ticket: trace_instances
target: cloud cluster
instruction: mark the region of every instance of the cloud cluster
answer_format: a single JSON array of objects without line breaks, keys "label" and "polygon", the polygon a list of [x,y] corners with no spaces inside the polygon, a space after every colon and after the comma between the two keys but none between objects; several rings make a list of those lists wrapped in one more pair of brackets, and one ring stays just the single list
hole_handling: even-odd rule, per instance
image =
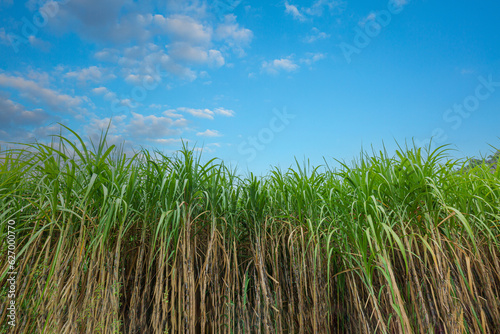
[{"label": "cloud cluster", "polygon": [[69,96],[70,95],[63,94],[51,89],[43,87],[35,81],[25,79],[25,78],[17,76],[11,76],[0,73],[0,86],[15,89],[19,92],[20,96],[37,104],[45,104],[53,110],[60,111],[67,111],[68,109],[72,109],[78,106],[82,103],[82,98]]},{"label": "cloud cluster", "polygon": [[[75,32],[87,39],[103,42],[123,43],[127,43],[131,41],[141,42],[145,41],[151,37],[151,33],[147,28],[151,21],[151,15],[145,15],[138,4],[128,0],[71,0],[60,6],[57,15],[48,23],[58,31]],[[53,0],[49,0],[44,3],[40,9],[40,11],[50,12],[50,8],[57,2]]]},{"label": "cloud cluster", "polygon": [[0,97],[0,127],[4,129],[9,128],[16,125],[35,125],[39,126],[46,122],[51,117],[42,109],[27,110],[20,104],[16,103],[9,99],[4,97]]},{"label": "cloud cluster", "polygon": [[127,134],[134,138],[143,138],[154,139],[171,136],[178,135],[182,133],[181,129],[187,126],[187,120],[183,118],[178,119],[174,119],[164,116],[147,115],[147,116],[132,112],[132,118],[126,129]]},{"label": "cloud cluster", "polygon": [[229,110],[224,108],[216,108],[212,110],[210,109],[198,109],[182,107],[178,107],[180,108],[167,110],[166,113],[171,114],[182,113],[186,113],[198,118],[203,118],[213,120],[215,115],[219,115],[227,117],[231,117],[235,114],[233,110]]},{"label": "cloud cluster", "polygon": [[264,61],[262,64],[262,70],[270,74],[277,74],[281,71],[290,72],[296,71],[299,67],[292,59],[291,55],[290,57],[278,59],[275,59],[271,61]]},{"label": "cloud cluster", "polygon": [[65,77],[69,78],[73,78],[77,80],[77,81],[81,83],[85,83],[89,81],[100,83],[106,80],[114,79],[117,77],[108,70],[100,68],[96,66],[89,66],[91,67],[78,69],[74,71],[71,71],[65,74]]},{"label": "cloud cluster", "polygon": [[[195,119],[213,120],[217,117],[231,117],[235,114],[233,110],[222,108],[194,108],[182,107],[167,110],[160,114],[147,114],[147,109],[132,96],[145,87],[145,83],[161,85],[163,90],[177,80],[186,81],[210,77],[207,71],[225,66],[232,57],[243,57],[253,38],[253,32],[239,24],[236,16],[231,13],[215,20],[205,1],[191,0],[169,0],[161,4],[148,1],[139,3],[131,0],[74,0],[62,2],[55,0],[27,0],[24,5],[29,11],[46,12],[57,4],[58,8],[57,14],[50,18],[45,29],[56,34],[75,34],[93,50],[93,63],[78,67],[59,64],[47,73],[38,73],[34,71],[8,73],[0,71],[0,86],[18,97],[29,106],[34,103],[37,108],[28,108],[5,97],[0,99],[0,123],[5,124],[24,124],[32,129],[31,133],[46,134],[52,129],[43,125],[56,118],[50,115],[64,113],[64,123],[71,122],[71,117],[83,121],[77,130],[95,139],[105,130],[110,120],[108,112],[110,105],[114,116],[108,139],[118,143],[125,138],[142,139],[152,142],[173,142],[174,138],[188,131],[193,135],[210,138],[222,135],[212,128],[199,133],[196,125],[188,127]],[[27,36],[27,40],[32,46],[44,51],[49,51],[52,45],[38,36]],[[0,44],[11,44],[5,28],[0,28]],[[118,80],[132,86],[123,91],[117,91]],[[101,109],[91,99],[106,101]],[[121,106],[127,106],[131,109],[111,107],[117,103]],[[0,5],[12,1],[0,0]],[[20,125],[17,132],[22,133]]]},{"label": "cloud cluster", "polygon": [[315,27],[313,27],[310,34],[304,38],[304,42],[309,43],[313,43],[319,40],[327,39],[330,38],[330,35],[326,33],[321,31]]},{"label": "cloud cluster", "polygon": [[207,130],[203,132],[199,132],[196,134],[197,136],[208,137],[218,137],[223,136],[217,130],[213,130],[207,129]]},{"label": "cloud cluster", "polygon": [[31,128],[34,127],[41,129],[48,123],[56,120],[56,119],[43,110],[39,108],[31,110],[27,110],[24,106],[9,99],[3,96],[0,96],[0,141],[21,142],[26,142],[34,139],[34,134]]},{"label": "cloud cluster", "polygon": [[[317,0],[309,7],[299,7],[285,0],[285,13],[292,16],[296,20],[303,22],[313,17],[320,17],[324,15],[325,10],[331,13],[338,13],[342,12],[345,6],[345,2],[340,0]],[[396,1],[406,1],[404,0],[393,0]]]},{"label": "cloud cluster", "polygon": [[294,56],[293,54],[285,58],[275,59],[271,61],[263,61],[261,68],[262,71],[269,74],[276,75],[281,72],[285,72],[290,73],[298,70],[300,67],[297,63],[304,64],[310,66],[314,63],[327,57],[322,53],[306,53],[304,57],[299,59],[298,62],[294,61]]},{"label": "cloud cluster", "polygon": [[[151,3],[141,4],[128,0],[73,0],[60,7],[58,14],[48,24],[58,31],[75,32],[85,39],[107,46],[95,53],[95,60],[119,65],[124,79],[135,84],[145,76],[150,74],[157,65],[172,75],[185,80],[194,80],[198,74],[192,67],[206,66],[210,68],[217,68],[226,65],[226,57],[233,53],[239,56],[243,56],[253,37],[253,32],[239,25],[235,16],[231,14],[224,17],[223,22],[214,22],[207,13],[206,5],[199,1],[167,1],[165,13],[158,13],[158,9]],[[100,75],[96,67],[84,69],[80,69],[80,73],[71,72],[67,75],[75,77],[81,82],[91,80],[98,82]],[[44,2],[41,8],[52,5],[53,0]],[[33,40],[39,45],[43,41]],[[0,30],[0,40],[4,35]],[[130,47],[131,42],[134,46]]]}]

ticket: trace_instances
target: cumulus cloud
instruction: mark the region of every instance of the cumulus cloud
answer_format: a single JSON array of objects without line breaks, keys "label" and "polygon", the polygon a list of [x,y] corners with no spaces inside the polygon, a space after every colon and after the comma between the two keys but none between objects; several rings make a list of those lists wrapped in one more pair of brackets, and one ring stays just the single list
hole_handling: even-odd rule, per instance
[{"label": "cumulus cloud", "polygon": [[376,19],[377,15],[375,12],[371,12],[365,17],[361,19],[358,23],[358,24],[363,27],[367,24],[366,23],[370,21],[374,21]]},{"label": "cumulus cloud", "polygon": [[17,89],[19,91],[21,96],[36,103],[44,103],[54,110],[61,110],[74,108],[80,105],[83,100],[79,97],[74,97],[60,93],[54,90],[40,86],[39,84],[33,81],[25,79],[21,77],[10,76],[0,73],[0,86]]},{"label": "cumulus cloud", "polygon": [[311,34],[304,38],[304,42],[308,43],[312,43],[319,40],[326,39],[330,37],[330,35],[324,32],[322,32],[318,29],[314,27],[313,27],[311,31]]},{"label": "cumulus cloud", "polygon": [[403,7],[408,4],[408,0],[391,0],[391,1],[395,6],[399,7]]},{"label": "cumulus cloud", "polygon": [[186,14],[197,16],[202,16],[206,15],[206,3],[202,0],[166,0],[167,10],[171,12]]},{"label": "cumulus cloud", "polygon": [[37,48],[43,51],[43,52],[47,52],[50,51],[51,45],[49,42],[45,41],[42,40],[33,35],[32,35],[28,37],[28,41],[32,47]]},{"label": "cumulus cloud", "polygon": [[9,99],[0,96],[0,127],[4,128],[8,128],[13,125],[40,125],[47,121],[51,117],[42,109],[26,110],[25,107],[20,104],[16,103]]},{"label": "cumulus cloud", "polygon": [[210,43],[212,36],[212,27],[207,27],[200,23],[190,16],[184,15],[174,15],[166,18],[161,15],[155,15],[153,19],[155,24],[162,29],[162,31],[168,35],[172,40],[177,41],[186,42],[198,45],[206,45]]},{"label": "cumulus cloud", "polygon": [[216,108],[215,110],[214,108],[214,113],[220,115],[228,117],[231,117],[235,115],[235,112],[233,110],[229,110],[224,108]]},{"label": "cumulus cloud", "polygon": [[179,108],[167,111],[170,112],[176,112],[187,113],[195,117],[208,119],[213,120],[215,115],[219,115],[227,117],[231,117],[235,114],[233,110],[230,110],[222,108],[216,108],[213,110],[205,108],[206,109],[197,109],[193,108],[179,107]]},{"label": "cumulus cloud", "polygon": [[199,132],[195,135],[199,136],[206,137],[218,137],[223,136],[217,130],[213,130],[207,129],[208,130],[201,132]]},{"label": "cumulus cloud", "polygon": [[117,97],[116,93],[113,92],[108,89],[109,88],[103,87],[97,87],[93,89],[92,88],[92,92],[98,95],[104,96],[103,97],[104,99],[109,101],[117,99]]},{"label": "cumulus cloud", "polygon": [[[108,48],[98,52],[94,56],[99,59],[112,63],[117,63],[120,68],[120,75],[129,83],[137,85],[143,83],[144,81],[151,82],[152,78],[157,81],[160,81],[160,74],[165,72],[179,78],[190,81],[196,79],[196,73],[184,64],[182,64],[167,53],[157,45],[152,43],[147,43],[146,45],[136,46],[125,48],[121,50]],[[207,52],[207,60],[209,55]]]},{"label": "cumulus cloud", "polygon": [[109,92],[107,88],[105,87],[96,87],[98,88],[94,88],[92,91],[97,94],[101,95],[105,94]]},{"label": "cumulus cloud", "polygon": [[90,81],[97,82],[101,82],[105,80],[112,79],[116,78],[116,76],[108,71],[100,68],[96,66],[91,66],[87,68],[77,69],[79,70],[69,72],[64,75],[68,78],[73,78],[83,83]]},{"label": "cumulus cloud", "polygon": [[[170,138],[161,138],[157,139],[148,139],[152,142],[154,142],[160,144],[167,144],[165,145],[177,144],[181,143],[183,141],[182,139]],[[184,140],[184,142],[188,142],[188,140]]]},{"label": "cumulus cloud", "polygon": [[172,109],[170,109],[165,111],[164,110],[163,115],[164,115],[171,118],[181,118],[184,116],[176,111],[178,110]]},{"label": "cumulus cloud", "polygon": [[305,8],[305,12],[309,15],[314,16],[322,16],[323,14],[325,9],[326,9],[331,12],[335,10],[340,10],[340,12],[345,4],[343,1],[335,0],[316,0],[311,7],[307,8]]},{"label": "cumulus cloud", "polygon": [[52,117],[42,109],[38,108],[36,109],[28,110],[22,105],[0,95],[0,141],[27,142],[31,141],[35,139],[33,132],[34,129],[39,128],[51,121],[56,121],[56,118]]},{"label": "cumulus cloud", "polygon": [[[285,13],[293,16],[294,19],[301,21],[305,21],[309,18],[315,16],[319,17],[323,15],[326,8],[330,13],[336,12],[334,11],[341,12],[345,6],[345,2],[340,0],[317,0],[309,7],[301,7],[300,10],[297,6],[290,4],[287,0],[285,3]],[[403,0],[393,0],[396,1],[405,1]]]},{"label": "cumulus cloud", "polygon": [[304,21],[305,19],[304,15],[302,13],[301,14],[297,6],[289,4],[287,0],[285,3],[285,13],[292,15],[294,19],[301,20],[299,21]]},{"label": "cumulus cloud", "polygon": [[211,49],[208,53],[208,64],[211,66],[216,67],[220,67],[224,65],[225,64],[225,60],[220,51]]},{"label": "cumulus cloud", "polygon": [[132,137],[141,138],[153,139],[180,134],[187,125],[187,120],[183,118],[177,119],[174,120],[168,117],[151,115],[146,116],[144,115],[132,112],[132,118],[129,124],[127,125],[126,130]]},{"label": "cumulus cloud", "polygon": [[175,43],[169,47],[169,54],[171,58],[177,61],[189,64],[207,64],[216,67],[220,67],[224,65],[225,61],[220,51],[212,49],[207,51],[202,47],[197,46],[193,46],[187,43]]},{"label": "cumulus cloud", "polygon": [[55,79],[48,73],[44,71],[35,70],[30,68],[26,73],[25,76],[29,79],[36,82],[41,86],[49,86],[51,81],[51,80]]},{"label": "cumulus cloud", "polygon": [[185,112],[199,118],[204,118],[213,120],[214,118],[214,113],[212,110],[208,109],[198,109],[181,107],[177,109],[178,111]]},{"label": "cumulus cloud", "polygon": [[262,64],[262,70],[270,74],[277,74],[281,71],[290,72],[292,72],[298,69],[300,67],[290,58],[292,57],[288,57],[286,58],[276,59],[268,62],[264,61]]},{"label": "cumulus cloud", "polygon": [[116,63],[119,59],[119,50],[110,48],[106,48],[102,50],[95,53],[94,56],[97,60],[107,62],[112,62]]},{"label": "cumulus cloud", "polygon": [[311,65],[316,62],[318,61],[326,58],[326,55],[322,53],[307,53],[305,58],[301,58],[300,61],[301,63],[305,63],[307,65]]},{"label": "cumulus cloud", "polygon": [[[119,43],[129,42],[133,40],[142,42],[151,37],[149,30],[145,28],[152,22],[152,14],[140,13],[138,5],[127,0],[110,0],[106,1],[96,0],[71,0],[63,5],[58,6],[58,11],[56,15],[50,19],[49,24],[60,31],[71,31],[76,32],[87,38],[92,40]],[[54,7],[55,1],[51,0],[44,3],[40,11],[51,12],[50,6]]]},{"label": "cumulus cloud", "polygon": [[231,49],[239,56],[245,56],[244,48],[248,47],[253,38],[253,32],[246,28],[240,26],[236,21],[236,15],[230,14],[225,16],[224,23],[220,24],[217,28],[215,32],[215,37],[219,40],[221,40]]},{"label": "cumulus cloud", "polygon": [[[137,23],[135,29],[148,31],[150,36],[131,47],[108,47],[96,52],[93,57],[99,61],[118,64],[120,71],[120,76],[124,78],[126,82],[137,85],[144,80],[149,80],[160,69],[175,77],[183,80],[192,81],[197,78],[197,72],[190,67],[205,66],[218,69],[226,64],[226,57],[230,51],[241,57],[245,54],[244,50],[251,42],[253,34],[250,30],[240,26],[236,21],[236,15],[226,15],[223,21],[217,25],[215,31],[211,22],[203,19],[207,16],[203,8],[203,16],[195,14],[194,8],[200,8],[204,7],[204,3],[195,1],[191,3],[174,1],[171,5],[179,12],[171,11],[169,15],[159,14],[140,14],[142,18]],[[112,21],[117,20],[122,23],[123,14],[113,14],[108,19]],[[179,9],[190,6],[192,10],[183,11]],[[98,24],[103,24],[100,19],[95,19]],[[91,23],[92,19],[86,19],[86,23]],[[113,3],[118,4],[120,0],[113,0]],[[135,5],[129,5],[133,9],[137,9]],[[114,8],[110,4],[107,8]]]}]

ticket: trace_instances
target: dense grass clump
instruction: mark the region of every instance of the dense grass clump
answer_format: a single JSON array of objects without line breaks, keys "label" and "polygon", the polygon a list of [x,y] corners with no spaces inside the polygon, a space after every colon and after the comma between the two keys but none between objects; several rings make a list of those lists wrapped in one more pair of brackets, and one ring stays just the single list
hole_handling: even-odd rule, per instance
[{"label": "dense grass clump", "polygon": [[[133,157],[126,157],[115,146],[108,147],[104,139],[91,149],[77,136],[76,144],[62,136],[56,145],[35,144],[2,152],[0,171],[0,331],[18,333],[451,333],[492,333],[500,330],[500,222],[500,166],[493,170],[485,163],[467,169],[462,162],[450,160],[444,147],[426,153],[417,148],[400,149],[393,158],[384,153],[372,156],[364,155],[353,165],[334,170],[299,165],[286,171],[274,169],[265,177],[240,177],[216,159],[205,164],[193,150],[183,149],[174,156],[143,150]],[[7,220],[16,221],[16,328],[7,324]]]}]

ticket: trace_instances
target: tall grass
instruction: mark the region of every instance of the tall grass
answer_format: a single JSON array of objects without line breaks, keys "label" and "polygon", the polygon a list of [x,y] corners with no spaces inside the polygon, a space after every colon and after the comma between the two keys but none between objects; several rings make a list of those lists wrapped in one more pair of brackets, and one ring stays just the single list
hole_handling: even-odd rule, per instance
[{"label": "tall grass", "polygon": [[[204,163],[199,155],[185,147],[172,157],[146,149],[129,158],[118,148],[106,144],[105,137],[91,148],[71,129],[76,143],[61,135],[53,145],[36,144],[4,151],[0,172],[0,297],[0,327],[3,332],[22,333],[407,333],[491,333],[500,331],[500,252],[500,167],[493,171],[485,163],[470,169],[449,158],[445,146],[425,153],[419,148],[400,148],[394,157],[384,152],[371,155],[363,154],[354,165],[321,169],[299,164],[289,170],[272,169],[267,177],[240,177],[217,159]],[[17,237],[17,327],[7,325],[7,264],[6,223],[10,219],[15,220]]]}]

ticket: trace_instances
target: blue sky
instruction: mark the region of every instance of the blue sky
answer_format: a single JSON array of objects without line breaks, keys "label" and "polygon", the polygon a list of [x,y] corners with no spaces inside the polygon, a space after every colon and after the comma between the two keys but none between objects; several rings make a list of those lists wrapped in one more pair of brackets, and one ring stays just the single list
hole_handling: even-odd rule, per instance
[{"label": "blue sky", "polygon": [[32,0],[24,1],[0,0],[0,142],[47,141],[50,134],[59,133],[58,122],[69,126],[86,138],[96,138],[113,118],[108,140],[112,143],[125,143],[127,149],[152,146],[169,154],[180,148],[182,139],[203,148],[205,157],[218,157],[239,166],[242,171],[264,172],[272,166],[288,167],[297,159],[310,159],[312,164],[333,163],[333,158],[349,161],[359,155],[361,148],[380,150],[384,144],[390,153],[407,140],[424,146],[433,136],[435,144],[451,144],[457,157],[491,153],[488,144],[500,147],[500,24],[498,18],[500,5],[496,2],[400,0],[372,1],[313,0],[307,1],[242,1],[238,0],[196,1],[65,0],[61,1]]}]

